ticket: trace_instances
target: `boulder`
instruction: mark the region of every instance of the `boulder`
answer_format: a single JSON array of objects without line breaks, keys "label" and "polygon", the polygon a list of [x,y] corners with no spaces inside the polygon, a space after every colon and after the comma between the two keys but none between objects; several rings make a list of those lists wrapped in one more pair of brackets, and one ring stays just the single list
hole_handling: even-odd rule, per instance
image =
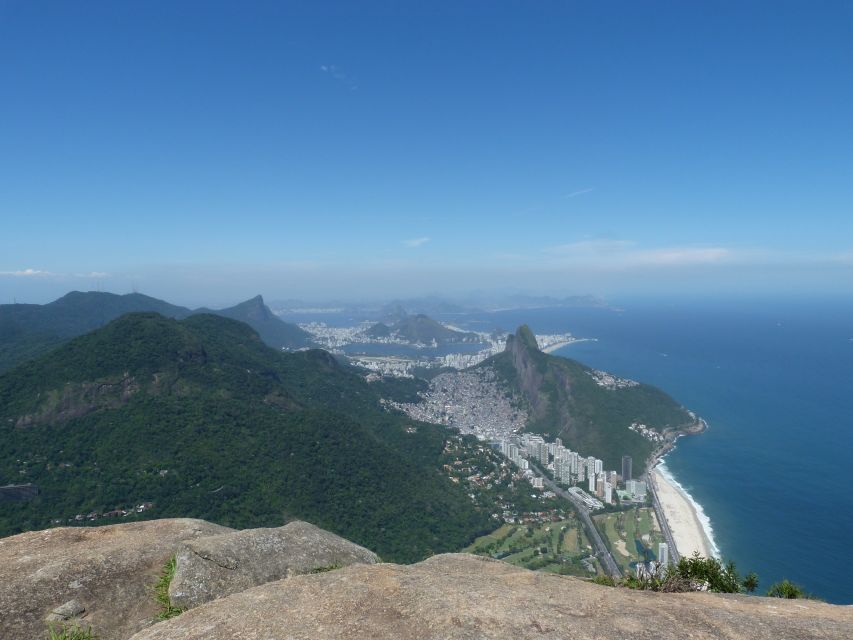
[{"label": "boulder", "polygon": [[182,541],[225,532],[231,529],[192,519],[170,519],[96,527],[58,528],[20,534],[0,540],[0,637],[18,640],[45,640],[48,623],[78,624],[83,628],[91,627],[101,640],[123,640],[144,627],[156,621],[159,608],[154,598],[153,588],[163,567]]},{"label": "boulder", "polygon": [[262,528],[239,531],[188,541],[180,546],[176,555],[176,571],[169,590],[170,603],[177,608],[189,609],[211,600],[235,593],[258,585],[292,576],[340,568],[356,563],[374,564],[379,561],[375,553],[306,522],[295,521],[279,528]]},{"label": "boulder", "polygon": [[390,564],[353,565],[337,571],[295,577],[266,584],[210,602],[139,632],[131,640],[387,639],[401,640],[492,639],[549,639],[714,640],[853,639],[853,608],[816,602],[706,593],[664,594],[601,586],[574,578],[534,572],[496,561],[448,553],[408,567]]}]

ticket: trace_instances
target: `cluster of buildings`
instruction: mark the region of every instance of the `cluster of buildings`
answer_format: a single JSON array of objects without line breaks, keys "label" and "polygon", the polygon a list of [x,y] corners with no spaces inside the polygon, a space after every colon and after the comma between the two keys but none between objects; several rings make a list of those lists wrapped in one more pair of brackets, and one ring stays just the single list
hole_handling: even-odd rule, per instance
[{"label": "cluster of buildings", "polygon": [[416,420],[455,427],[463,434],[472,434],[484,441],[501,441],[509,438],[524,427],[527,421],[527,413],[513,404],[500,387],[495,372],[490,368],[486,367],[457,372],[440,374],[430,381],[430,390],[422,394],[422,401],[417,403],[391,403],[397,408]]},{"label": "cluster of buildings", "polygon": [[615,471],[604,471],[603,461],[592,456],[586,457],[563,446],[561,439],[557,438],[554,442],[546,442],[541,435],[525,433],[519,437],[501,441],[500,446],[501,453],[517,466],[524,471],[529,470],[530,460],[551,471],[557,482],[566,485],[577,485],[586,483],[589,492],[604,500],[605,505],[613,502],[613,490],[619,477]]},{"label": "cluster of buildings", "polygon": [[[127,509],[118,509],[102,512],[91,512],[87,514],[78,514],[71,518],[67,518],[69,523],[80,523],[86,521],[94,521],[105,518],[126,517],[133,514],[140,514],[154,507],[154,504],[150,502],[145,502]],[[54,524],[62,524],[62,520],[55,520]]]},{"label": "cluster of buildings", "polygon": [[516,470],[491,447],[485,443],[475,444],[473,458],[470,446],[461,447],[459,437],[452,437],[447,440],[443,454],[453,459],[443,466],[443,470],[453,482],[467,488],[469,497],[476,506],[488,509],[492,512],[492,518],[500,522],[515,524],[532,524],[562,521],[568,516],[569,511],[563,502],[548,500],[556,497],[553,492],[543,491],[539,496],[539,508],[534,510],[519,510],[514,494],[522,489],[518,483],[526,477],[520,470]]},{"label": "cluster of buildings", "polygon": [[598,386],[613,390],[617,389],[621,389],[639,386],[639,383],[633,380],[618,377],[604,371],[598,370],[592,370],[587,372],[593,379]]},{"label": "cluster of buildings", "polygon": [[[528,476],[534,486],[542,487],[542,478],[537,477],[530,468],[531,461],[550,471],[557,482],[572,487],[572,491],[592,509],[602,508],[606,504],[612,504],[617,485],[620,481],[626,489],[618,492],[620,500],[635,501],[644,501],[646,494],[645,482],[632,479],[632,460],[630,456],[623,456],[621,475],[615,471],[604,470],[603,461],[592,456],[585,456],[564,446],[561,439],[557,438],[554,442],[548,442],[540,435],[526,433],[518,436],[499,441],[500,452]],[[600,499],[596,500],[578,488],[585,485],[589,493]]]},{"label": "cluster of buildings", "polygon": [[660,443],[664,442],[664,438],[660,433],[644,424],[635,422],[628,427],[628,429],[639,434],[645,438],[653,442]]}]

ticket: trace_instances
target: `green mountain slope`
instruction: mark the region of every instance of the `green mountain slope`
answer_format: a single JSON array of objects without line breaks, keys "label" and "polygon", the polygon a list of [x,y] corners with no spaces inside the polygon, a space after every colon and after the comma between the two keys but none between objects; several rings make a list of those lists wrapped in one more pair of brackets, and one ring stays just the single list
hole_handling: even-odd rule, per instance
[{"label": "green mountain slope", "polygon": [[282,354],[266,346],[255,332],[242,323],[212,315],[195,315],[178,322],[155,314],[129,314],[96,331],[74,339],[46,355],[0,375],[0,484],[32,482],[40,487],[39,497],[26,503],[0,503],[0,536],[62,523],[75,516],[151,502],[154,508],[131,517],[192,516],[236,527],[275,526],[294,518],[303,518],[370,547],[389,560],[412,561],[436,552],[458,549],[489,528],[488,516],[474,508],[466,493],[437,470],[447,433],[442,427],[417,423],[381,409],[376,392],[361,378],[343,369],[328,353],[316,350]]},{"label": "green mountain slope", "polygon": [[538,349],[536,338],[527,326],[521,326],[515,335],[509,336],[505,351],[490,358],[480,365],[493,368],[513,395],[528,408],[530,417],[526,430],[542,434],[551,440],[560,436],[566,446],[585,455],[592,455],[603,460],[607,469],[620,469],[621,455],[632,455],[637,475],[644,470],[646,460],[655,448],[653,443],[628,428],[635,421],[662,432],[671,432],[695,426],[696,420],[687,410],[658,388],[643,384],[621,388],[608,388],[597,383],[590,368],[574,360],[545,354]]},{"label": "green mountain slope", "polygon": [[211,313],[244,322],[257,331],[263,341],[272,347],[293,349],[311,346],[311,336],[296,325],[284,322],[265,305],[263,297],[259,295],[247,301],[226,309],[218,310],[199,309],[194,313]]},{"label": "green mountain slope", "polygon": [[46,352],[69,339],[96,329],[127,313],[136,312],[154,312],[170,318],[184,318],[194,313],[212,313],[243,321],[253,327],[270,346],[277,347],[298,348],[310,346],[310,336],[295,325],[281,321],[265,306],[260,296],[230,308],[214,311],[203,309],[194,311],[148,296],[136,293],[124,295],[101,292],[80,292],[74,291],[51,303],[44,305],[14,304],[0,306],[0,372]]}]

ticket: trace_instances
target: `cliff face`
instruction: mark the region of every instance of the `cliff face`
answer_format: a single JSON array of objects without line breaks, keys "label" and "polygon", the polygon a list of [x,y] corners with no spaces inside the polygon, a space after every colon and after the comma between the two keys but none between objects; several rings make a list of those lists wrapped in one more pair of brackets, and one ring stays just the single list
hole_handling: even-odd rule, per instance
[{"label": "cliff face", "polygon": [[[233,532],[199,520],[164,520],[89,529],[59,529],[28,533],[0,540],[0,625],[3,638],[44,640],[47,618],[67,617],[106,640],[189,640],[367,638],[405,640],[557,638],[705,639],[847,639],[853,637],[853,607],[753,597],[706,594],[661,594],[600,586],[574,578],[530,571],[499,562],[461,554],[438,555],[415,565],[373,564],[375,555],[303,522],[280,529]],[[215,580],[190,566],[194,586],[217,590],[209,601],[166,621],[159,621],[153,586],[166,559],[187,550],[206,551],[193,560],[216,564]],[[281,564],[281,575],[269,571],[272,559]],[[271,536],[288,544],[269,544]],[[229,571],[235,571],[234,584],[229,584]]]},{"label": "cliff face", "polygon": [[[545,417],[551,403],[549,398],[541,391],[547,369],[543,354],[539,350],[535,337],[526,325],[518,330],[517,334],[508,336],[505,352],[509,357],[516,377],[517,389],[526,400],[533,420],[538,421]],[[554,426],[562,430],[566,425],[561,423]]]}]

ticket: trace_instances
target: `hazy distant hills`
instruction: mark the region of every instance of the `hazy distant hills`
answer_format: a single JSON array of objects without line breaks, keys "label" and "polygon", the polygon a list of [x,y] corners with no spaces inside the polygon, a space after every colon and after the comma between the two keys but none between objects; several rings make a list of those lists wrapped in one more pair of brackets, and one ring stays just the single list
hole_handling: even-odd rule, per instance
[{"label": "hazy distant hills", "polygon": [[607,469],[620,469],[621,455],[632,455],[638,476],[645,468],[645,461],[655,447],[653,443],[628,428],[634,421],[659,430],[677,429],[693,425],[695,420],[686,410],[668,395],[656,387],[631,381],[631,386],[612,388],[598,384],[590,368],[574,360],[546,354],[539,350],[535,336],[526,325],[508,338],[505,351],[484,361],[480,366],[492,367],[507,386],[513,396],[523,402],[531,416],[525,430],[541,434],[552,440],[558,436],[573,450],[602,459]]},{"label": "hazy distant hills", "polygon": [[15,304],[0,305],[0,373],[16,364],[41,354],[72,337],[78,336],[102,326],[126,313],[137,312],[155,312],[168,317],[180,319],[195,313],[213,313],[245,322],[257,330],[266,343],[274,347],[298,348],[310,346],[310,336],[295,325],[281,321],[265,306],[261,295],[231,308],[220,310],[199,309],[195,311],[138,293],[120,295],[103,292],[80,292],[74,291],[53,302],[43,305]]},{"label": "hazy distant hills", "polygon": [[149,312],[124,316],[0,375],[0,483],[33,482],[41,489],[37,499],[4,505],[0,512],[0,536],[66,521],[75,514],[98,513],[150,500],[155,506],[145,517],[199,517],[235,527],[279,525],[291,518],[303,518],[376,550],[387,560],[410,561],[437,552],[459,548],[489,528],[488,515],[476,511],[464,490],[437,471],[447,432],[442,426],[417,423],[381,408],[375,387],[339,365],[326,351],[314,350],[287,353],[268,348],[248,325],[218,316],[197,313],[180,321]]},{"label": "hazy distant hills", "polygon": [[482,341],[476,333],[457,331],[449,328],[423,314],[416,315],[404,315],[390,326],[382,322],[375,324],[366,330],[365,334],[373,338],[395,337],[411,343],[429,344],[434,341],[439,344],[462,343],[476,343]]}]

